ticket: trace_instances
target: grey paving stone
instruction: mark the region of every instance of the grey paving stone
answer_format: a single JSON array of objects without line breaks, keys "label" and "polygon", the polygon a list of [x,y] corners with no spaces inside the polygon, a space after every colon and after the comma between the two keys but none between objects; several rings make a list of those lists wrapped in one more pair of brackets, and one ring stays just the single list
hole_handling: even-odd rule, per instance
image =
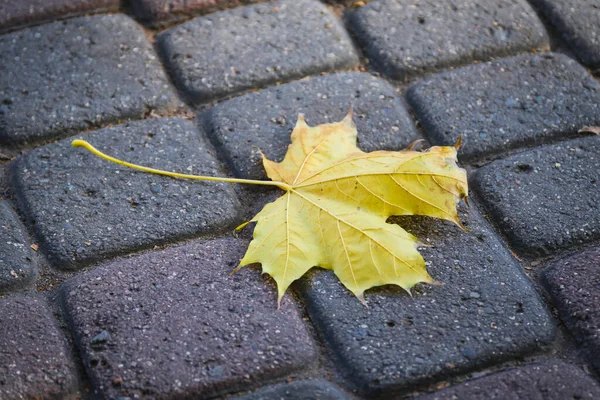
[{"label": "grey paving stone", "polygon": [[28,143],[58,137],[128,119],[137,119],[153,110],[160,112],[174,110],[178,103],[166,76],[142,28],[127,16],[117,14],[77,18],[14,32],[0,37],[0,96],[0,144],[9,145]]},{"label": "grey paving stone", "polygon": [[600,360],[598,356],[600,352],[600,246],[571,256],[565,259],[554,262],[545,272],[544,277],[550,292],[555,300],[561,318],[579,341],[587,347],[590,358],[596,369],[600,372]]},{"label": "grey paving stone", "polygon": [[548,48],[548,38],[543,25],[529,5],[525,0],[457,0],[449,1],[427,0],[375,0],[351,13],[349,17],[349,27],[354,31],[366,54],[382,72],[394,79],[400,79],[447,67],[516,54],[534,49]]},{"label": "grey paving stone", "polygon": [[31,244],[18,217],[8,202],[4,200],[0,200],[0,294],[26,285],[36,277],[37,269],[34,256],[30,246]]},{"label": "grey paving stone", "polygon": [[595,0],[528,0],[538,8],[540,13],[546,17],[561,33],[563,37],[568,44],[570,49],[574,51],[579,59],[585,64],[593,68],[600,68],[600,4]]},{"label": "grey paving stone", "polygon": [[317,380],[306,380],[304,381],[296,381],[277,385],[265,388],[252,393],[237,397],[232,397],[228,400],[342,400],[349,399],[334,386],[328,382]]},{"label": "grey paving stone", "polygon": [[312,126],[341,120],[352,106],[359,135],[359,147],[365,151],[372,151],[380,149],[393,150],[401,149],[419,137],[411,119],[398,97],[386,82],[364,73],[341,73],[285,84],[235,98],[213,107],[200,117],[207,129],[218,144],[237,176],[254,179],[265,179],[266,175],[263,168],[259,148],[269,159],[282,160],[290,140],[290,135],[300,113],[304,113],[307,123]]},{"label": "grey paving stone", "polygon": [[600,386],[592,378],[577,367],[557,360],[553,360],[542,363],[528,365],[492,374],[481,378],[468,381],[459,385],[417,398],[421,400],[481,399],[500,400],[518,399],[539,400],[592,399],[600,398]]},{"label": "grey paving stone", "polygon": [[247,246],[247,241],[225,238],[149,253],[106,265],[66,283],[63,291],[67,313],[94,391],[107,398],[207,398],[228,392],[247,390],[264,382],[312,366],[316,359],[317,350],[294,304],[288,301],[278,311],[275,286],[260,278],[259,270],[248,268],[230,276]]},{"label": "grey paving stone", "polygon": [[51,21],[57,18],[65,18],[92,12],[96,12],[115,11],[119,9],[121,1],[119,0],[23,0],[19,1],[4,1],[0,2],[0,32],[11,29],[16,29],[23,26],[41,23],[47,21]]},{"label": "grey paving stone", "polygon": [[259,2],[261,0],[188,0],[184,1],[178,0],[130,0],[133,13],[137,20],[151,26],[159,26],[181,20],[195,15],[206,14],[212,11],[232,8],[251,3]]},{"label": "grey paving stone", "polygon": [[302,282],[309,316],[352,379],[371,398],[393,391],[411,390],[417,385],[442,379],[525,354],[553,340],[555,330],[552,320],[528,279],[521,273],[520,268],[472,206],[469,213],[460,212],[461,220],[472,232],[463,232],[456,225],[424,217],[400,218],[401,224],[423,241],[432,246],[421,250],[433,279],[443,282],[443,286],[419,285],[410,296],[397,287],[388,286],[368,291],[366,295],[367,308],[341,285],[331,271],[316,271]]},{"label": "grey paving stone", "polygon": [[412,86],[407,95],[423,125],[427,137],[432,143],[448,145],[455,143],[461,134],[464,142],[458,157],[464,160],[472,160],[501,153],[523,146],[529,146],[577,135],[577,130],[586,125],[600,125],[600,85],[575,61],[561,54],[547,54],[520,56],[467,67],[434,76]]},{"label": "grey paving stone", "polygon": [[[179,180],[136,171],[107,162],[82,149],[71,148],[71,138],[37,149],[16,161],[12,169],[13,181],[19,204],[28,221],[33,224],[36,235],[48,257],[56,267],[72,269],[115,255],[153,246],[158,244],[226,229],[237,222],[239,203],[232,187],[222,183]],[[76,136],[87,140],[99,149],[118,158],[143,165],[171,171],[217,176],[226,175],[212,154],[212,148],[203,138],[192,122],[179,118],[160,118],[128,123]]]},{"label": "grey paving stone", "polygon": [[600,200],[599,194],[600,178],[600,137],[594,136],[538,148],[518,154],[509,158],[491,163],[478,170],[472,180],[473,187],[478,193],[492,218],[504,233],[512,247],[525,256],[547,256],[559,250],[592,242],[600,238]]},{"label": "grey paving stone", "polygon": [[224,11],[197,18],[157,35],[158,44],[166,64],[178,86],[195,102],[203,102],[249,89],[264,87],[279,82],[288,81],[323,72],[349,68],[358,64],[358,58],[349,37],[334,15],[323,5],[314,0],[281,0]]},{"label": "grey paving stone", "polygon": [[68,351],[66,341],[54,320],[50,309],[45,305],[43,301],[32,297],[14,296],[0,299],[0,374],[0,399],[52,399],[65,398],[76,389],[76,372]]}]

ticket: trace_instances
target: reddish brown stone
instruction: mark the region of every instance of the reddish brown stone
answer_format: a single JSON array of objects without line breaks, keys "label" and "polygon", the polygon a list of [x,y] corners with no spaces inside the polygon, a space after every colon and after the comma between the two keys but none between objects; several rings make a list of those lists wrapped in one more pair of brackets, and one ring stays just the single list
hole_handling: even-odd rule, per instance
[{"label": "reddish brown stone", "polygon": [[16,296],[0,299],[0,399],[59,399],[68,398],[68,394],[74,391],[77,379],[74,365],[69,355],[65,338],[57,326],[51,311],[43,300],[33,297]]},{"label": "reddish brown stone", "polygon": [[544,274],[545,282],[555,301],[560,317],[573,334],[579,343],[584,346],[589,357],[596,369],[600,372],[600,247],[596,247],[553,262]]},{"label": "reddish brown stone", "polygon": [[96,12],[114,11],[119,9],[120,5],[120,0],[54,0],[50,1],[46,0],[21,0],[19,1],[4,1],[0,2],[0,32],[16,29],[23,26],[32,25],[54,20],[54,19],[70,17],[87,13]]},{"label": "reddish brown stone", "polygon": [[229,392],[251,389],[299,370],[314,367],[317,351],[304,321],[289,296],[284,299],[281,309],[277,310],[276,289],[261,279],[256,269],[245,268],[230,277],[230,272],[239,261],[247,247],[247,242],[231,238],[195,242],[114,262],[77,276],[62,287],[68,318],[89,377],[92,390],[102,399],[208,399]]},{"label": "reddish brown stone", "polygon": [[142,22],[149,25],[159,25],[187,18],[192,16],[205,14],[214,11],[232,8],[243,5],[260,2],[263,0],[131,0],[133,12],[136,18]]},{"label": "reddish brown stone", "polygon": [[526,399],[545,400],[580,399],[598,399],[600,395],[600,386],[586,373],[577,367],[558,360],[554,360],[543,363],[528,365],[499,372],[465,382],[459,385],[418,398],[418,400],[486,399],[491,400]]}]

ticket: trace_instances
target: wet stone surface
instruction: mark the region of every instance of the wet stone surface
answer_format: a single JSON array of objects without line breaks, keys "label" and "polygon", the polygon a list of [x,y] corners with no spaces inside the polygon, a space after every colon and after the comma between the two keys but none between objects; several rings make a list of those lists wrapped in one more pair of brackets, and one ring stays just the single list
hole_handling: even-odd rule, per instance
[{"label": "wet stone surface", "polygon": [[261,389],[253,393],[231,398],[228,400],[307,400],[311,399],[318,400],[344,400],[348,398],[333,385],[327,382],[318,380],[308,380],[304,381],[297,381],[289,383],[285,383]]},{"label": "wet stone surface", "polygon": [[140,118],[151,111],[165,112],[174,110],[178,102],[157,58],[141,27],[127,16],[117,14],[77,18],[23,30],[0,36],[0,91],[0,144],[9,145],[28,143],[59,137],[123,120]]},{"label": "wet stone surface", "polygon": [[591,166],[600,165],[600,136],[589,137],[542,147],[491,163],[479,169],[472,180],[472,186],[478,193],[491,217],[501,229],[512,247],[526,257],[543,256],[554,254],[561,250],[590,243],[600,238],[600,170]]},{"label": "wet stone surface", "polygon": [[368,308],[363,305],[341,285],[332,272],[315,271],[302,281],[309,315],[355,383],[369,396],[376,396],[393,390],[410,391],[414,386],[458,374],[507,359],[524,355],[551,341],[555,330],[552,320],[535,290],[512,258],[472,206],[468,213],[460,212],[461,220],[471,233],[463,232],[456,226],[447,222],[421,217],[396,219],[408,230],[431,247],[421,249],[430,273],[435,280],[442,282],[444,286],[420,285],[413,289],[413,298],[398,288],[389,286],[368,291],[366,297]]},{"label": "wet stone surface", "polygon": [[400,99],[386,82],[364,73],[341,73],[282,85],[242,96],[222,103],[201,114],[200,118],[207,131],[217,143],[237,176],[252,179],[266,179],[262,164],[260,150],[271,160],[282,161],[290,141],[290,135],[301,112],[310,126],[340,121],[352,107],[358,132],[358,145],[363,151],[386,150],[399,150],[420,137]]},{"label": "wet stone surface", "polygon": [[427,0],[412,1],[400,0],[375,0],[349,14],[349,28],[353,30],[366,53],[383,73],[394,79],[400,79],[451,66],[490,59],[548,47],[548,38],[542,23],[525,0],[457,0],[449,1]]},{"label": "wet stone surface", "polygon": [[544,276],[546,284],[555,301],[560,317],[575,336],[579,342],[588,348],[586,352],[596,369],[600,372],[600,360],[598,356],[600,352],[600,247],[596,247],[561,260],[553,262],[545,272]]},{"label": "wet stone surface", "polygon": [[0,399],[49,399],[65,398],[76,390],[76,372],[68,350],[66,340],[54,321],[51,311],[42,300],[34,297],[14,296],[0,299],[0,368]]},{"label": "wet stone surface", "polygon": [[86,13],[94,12],[115,11],[119,9],[121,0],[54,0],[50,1],[46,0],[21,0],[19,1],[2,1],[0,4],[0,32],[19,28],[23,26],[37,24],[57,18],[63,18]]},{"label": "wet stone surface", "polygon": [[358,58],[349,37],[336,18],[325,6],[314,0],[282,0],[224,11],[197,18],[158,35],[158,44],[166,64],[178,86],[194,102],[204,102],[249,89],[254,89],[319,73],[349,68],[358,65]]},{"label": "wet stone surface", "polygon": [[188,0],[184,1],[178,0],[130,0],[134,16],[143,23],[152,26],[160,26],[187,18],[195,15],[204,14],[219,10],[232,8],[251,3],[260,2],[260,0]]},{"label": "wet stone surface", "polygon": [[515,399],[548,400],[581,399],[595,399],[600,397],[600,385],[591,377],[579,368],[560,361],[552,360],[537,364],[533,364],[511,369],[468,381],[459,385],[424,396],[418,398],[418,400],[488,399],[493,400]]},{"label": "wet stone surface", "polygon": [[595,69],[600,69],[600,5],[597,0],[529,0],[532,4],[538,8],[540,13],[546,17],[549,22],[557,28],[571,49],[583,63]]},{"label": "wet stone surface", "polygon": [[452,145],[462,135],[463,144],[458,158],[467,161],[496,155],[520,147],[537,145],[554,140],[576,136],[579,129],[587,125],[600,125],[600,86],[586,70],[575,61],[561,54],[549,54],[520,56],[467,67],[436,75],[412,86],[406,94],[423,126],[426,136],[433,144]]},{"label": "wet stone surface", "polygon": [[[74,149],[70,138],[57,143],[39,148],[16,161],[11,169],[18,202],[28,222],[32,224],[39,241],[50,260],[56,267],[72,269],[115,255],[229,228],[236,223],[240,206],[232,186],[224,183],[179,180],[132,170],[103,160],[82,149]],[[115,157],[145,166],[183,173],[216,176],[225,176],[224,171],[213,155],[214,151],[191,121],[178,118],[158,118],[124,124],[76,136],[86,140],[100,150]]]},{"label": "wet stone surface", "polygon": [[277,311],[276,290],[273,284],[261,278],[258,269],[245,268],[230,277],[230,272],[237,265],[247,246],[247,241],[225,238],[208,241],[202,241],[162,251],[149,253],[103,266],[89,273],[85,273],[66,283],[63,290],[65,308],[94,392],[108,398],[130,397],[165,398],[206,398],[224,393],[251,389],[262,382],[281,377],[304,368],[311,368],[316,360],[317,350],[292,300],[284,300],[281,309]]},{"label": "wet stone surface", "polygon": [[9,202],[4,200],[0,200],[0,294],[22,287],[26,285],[35,279],[37,270],[36,259],[30,246],[31,244],[23,227],[18,217],[13,210]]}]

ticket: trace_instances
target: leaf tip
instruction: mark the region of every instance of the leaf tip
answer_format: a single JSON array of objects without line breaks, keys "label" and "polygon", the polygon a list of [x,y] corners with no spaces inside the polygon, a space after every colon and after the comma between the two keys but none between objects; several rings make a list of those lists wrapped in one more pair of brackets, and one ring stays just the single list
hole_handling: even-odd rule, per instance
[{"label": "leaf tip", "polygon": [[366,307],[368,307],[368,305],[364,297],[364,292],[356,292],[354,294],[361,303]]},{"label": "leaf tip", "polygon": [[238,266],[232,271],[230,271],[232,272],[228,275],[231,276],[240,270],[240,269],[245,265],[240,262]]},{"label": "leaf tip", "polygon": [[353,111],[353,107],[352,105],[349,109],[349,110],[346,115],[343,119],[344,121],[351,120],[352,120],[354,112]]},{"label": "leaf tip", "polygon": [[464,231],[466,232],[470,232],[470,230],[466,227],[465,227],[457,216],[454,222]]},{"label": "leaf tip", "polygon": [[280,310],[281,308],[281,303],[286,291],[286,288],[280,288],[280,286],[278,283],[278,291],[277,306],[277,310]]},{"label": "leaf tip", "polygon": [[353,116],[354,114],[353,109],[351,106],[348,112],[344,118],[342,119],[341,123],[349,127],[350,129],[355,130],[356,128],[356,126],[353,120]]},{"label": "leaf tip", "polygon": [[462,135],[459,135],[459,136],[456,142],[453,147],[457,150],[459,149],[462,143]]},{"label": "leaf tip", "polygon": [[296,127],[301,126],[308,126],[305,120],[305,116],[303,113],[299,113],[298,116],[296,124]]}]

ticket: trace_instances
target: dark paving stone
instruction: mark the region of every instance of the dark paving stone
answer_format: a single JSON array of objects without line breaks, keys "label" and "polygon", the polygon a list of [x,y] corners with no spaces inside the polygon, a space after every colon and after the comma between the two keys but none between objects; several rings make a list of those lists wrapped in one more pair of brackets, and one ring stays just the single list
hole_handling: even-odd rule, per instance
[{"label": "dark paving stone", "polygon": [[467,233],[447,222],[422,217],[400,218],[401,224],[426,243],[432,246],[421,250],[433,278],[442,282],[443,286],[417,285],[412,298],[397,287],[388,286],[366,292],[367,307],[361,304],[337,279],[330,271],[313,272],[308,279],[301,281],[306,297],[309,315],[335,353],[339,356],[341,366],[347,370],[352,380],[371,396],[377,396],[392,390],[408,390],[417,385],[441,379],[514,357],[521,356],[553,340],[555,330],[552,320],[531,284],[516,263],[481,217],[472,207],[469,214],[460,212],[461,221],[472,231]]},{"label": "dark paving stone", "polygon": [[600,68],[600,5],[597,0],[528,0],[539,9],[540,13],[546,17],[561,33],[568,45],[570,50],[574,51],[578,58],[585,64],[594,68]]},{"label": "dark paving stone", "polygon": [[257,88],[314,74],[357,66],[358,59],[349,37],[334,15],[323,5],[313,0],[283,0],[253,5],[197,18],[158,35],[158,44],[167,65],[179,87],[191,97],[192,101],[202,102],[249,89]]},{"label": "dark paving stone", "polygon": [[578,368],[560,361],[550,361],[539,364],[534,364],[508,370],[486,376],[482,378],[472,380],[453,387],[418,398],[420,400],[482,399],[499,400],[519,399],[538,400],[591,399],[600,399],[600,386],[593,379]]},{"label": "dark paving stone", "polygon": [[94,390],[109,398],[127,397],[166,398],[206,398],[229,392],[249,389],[264,382],[313,365],[317,352],[305,325],[291,301],[285,302],[278,311],[275,286],[260,278],[257,269],[247,268],[231,276],[230,272],[237,265],[247,246],[247,241],[228,238],[200,242],[115,262],[84,274],[67,283],[63,290],[67,313]]},{"label": "dark paving stone", "polygon": [[382,72],[394,79],[400,79],[451,66],[466,64],[478,60],[488,60],[493,57],[513,55],[521,52],[548,47],[548,38],[543,25],[529,5],[525,0],[457,0],[449,1],[427,0],[375,0],[351,13],[349,17],[349,26],[356,34],[368,57],[372,59]]},{"label": "dark paving stone", "polygon": [[259,148],[270,160],[282,160],[290,140],[290,135],[300,113],[304,113],[307,123],[312,126],[324,123],[340,121],[352,106],[359,135],[359,147],[365,151],[372,151],[380,149],[393,150],[401,149],[419,137],[411,119],[398,97],[387,83],[368,74],[356,73],[342,73],[295,82],[267,89],[236,98],[222,103],[212,108],[201,117],[206,127],[223,151],[237,176],[254,179],[265,179],[266,175],[263,168]]},{"label": "dark paving stone", "polygon": [[558,250],[591,242],[600,238],[600,171],[597,167],[600,163],[600,137],[594,136],[543,147],[518,154],[509,158],[491,163],[479,169],[472,180],[473,186],[480,196],[491,216],[507,237],[511,246],[525,256],[546,256],[554,253]]},{"label": "dark paving stone", "polygon": [[21,0],[19,1],[4,1],[0,2],[0,32],[28,25],[37,24],[47,21],[51,21],[57,18],[65,18],[92,12],[117,11],[120,6],[120,0],[54,0],[50,1],[46,0]]},{"label": "dark paving stone", "polygon": [[[82,149],[71,148],[71,138],[60,142],[37,149],[16,161],[12,168],[13,180],[20,206],[29,221],[33,224],[37,236],[50,260],[59,268],[76,268],[103,258],[187,237],[211,233],[228,227],[237,222],[239,204],[232,187],[223,183],[180,180],[139,172],[107,162]],[[211,149],[191,121],[178,118],[158,118],[124,124],[77,136],[87,140],[99,149],[118,158],[143,165],[171,171],[216,176],[225,176]]]},{"label": "dark paving stone", "polygon": [[17,215],[16,215],[7,201],[0,200],[0,294],[26,285],[34,279],[37,272],[37,268],[34,262],[35,258],[30,247],[31,244]]},{"label": "dark paving stone", "polygon": [[218,10],[227,9],[261,1],[262,0],[188,0],[184,1],[178,0],[130,0],[134,16],[139,20],[147,25],[158,26],[177,21],[196,15],[205,14]]},{"label": "dark paving stone", "polygon": [[470,160],[508,151],[523,146],[531,146],[557,139],[575,136],[578,130],[586,125],[600,125],[600,86],[577,62],[563,55],[551,53],[547,54],[521,56],[468,67],[434,76],[411,87],[407,95],[422,123],[426,134],[433,144],[453,145],[461,134],[463,139],[463,145],[459,153],[459,159]]},{"label": "dark paving stone", "polygon": [[57,327],[50,310],[42,301],[32,297],[16,296],[0,299],[0,368],[0,399],[52,399],[65,398],[76,389],[76,372],[68,351],[66,342],[61,331]]},{"label": "dark paving stone", "polygon": [[580,342],[590,349],[589,356],[596,369],[600,372],[600,321],[600,246],[555,262],[545,272],[544,277],[547,285],[554,299],[561,318]]},{"label": "dark paving stone", "polygon": [[0,37],[0,99],[0,144],[11,145],[48,139],[132,118],[139,118],[153,110],[163,112],[175,109],[177,101],[166,76],[142,28],[127,16],[121,14],[78,18],[18,31]]},{"label": "dark paving stone", "polygon": [[249,394],[237,397],[233,397],[228,400],[343,400],[348,399],[337,388],[328,382],[316,380],[309,380],[305,381],[296,381],[265,388]]}]

